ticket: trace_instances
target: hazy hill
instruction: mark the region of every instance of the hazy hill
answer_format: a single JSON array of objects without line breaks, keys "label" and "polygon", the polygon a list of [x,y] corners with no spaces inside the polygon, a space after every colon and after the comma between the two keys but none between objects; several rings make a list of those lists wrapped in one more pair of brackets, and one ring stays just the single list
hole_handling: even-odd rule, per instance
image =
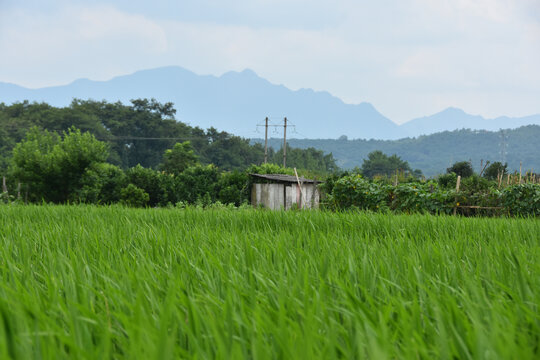
[{"label": "hazy hill", "polygon": [[[421,169],[426,176],[431,176],[445,172],[446,168],[457,161],[472,160],[473,166],[479,170],[481,160],[502,161],[502,132],[479,131],[462,129],[450,132],[443,132],[416,138],[407,138],[393,141],[375,140],[289,139],[288,143],[293,147],[304,148],[313,147],[333,154],[338,161],[338,165],[344,168],[351,168],[362,165],[363,161],[371,151],[380,150],[389,155],[396,154],[410,163],[411,167]],[[540,169],[540,126],[532,125],[505,131],[506,152],[505,157],[510,169],[518,171],[521,160],[524,171],[533,169],[538,173]],[[269,145],[277,149],[281,147],[282,139],[274,138],[269,141]],[[264,139],[252,139],[252,142],[259,142],[264,143]]]},{"label": "hazy hill", "polygon": [[481,116],[468,114],[462,110],[457,108],[448,108],[443,111],[430,116],[414,119],[401,125],[400,128],[405,135],[412,136],[417,136],[451,130],[462,129],[466,128],[471,129],[497,131],[500,129],[514,128],[527,125],[534,124],[540,125],[540,115],[535,115],[517,118],[511,118],[503,116],[493,119],[486,119]]},{"label": "hazy hill", "polygon": [[165,67],[156,69],[140,71],[130,75],[116,77],[108,81],[77,80],[68,85],[34,89],[28,89],[12,84],[0,83],[0,102],[11,103],[24,100],[43,101],[55,106],[66,106],[75,98],[126,102],[134,98],[155,98],[161,102],[173,102],[178,111],[176,119],[203,128],[213,127],[248,138],[264,136],[262,127],[256,133],[256,125],[263,123],[265,116],[271,117],[271,123],[278,125],[285,115],[296,128],[290,128],[289,135],[300,138],[337,138],[344,134],[351,139],[394,139],[462,128],[497,130],[501,128],[513,128],[528,124],[540,124],[540,115],[518,118],[502,117],[490,120],[467,114],[461,110],[451,108],[435,115],[412,120],[400,126],[381,114],[369,103],[347,104],[328,93],[304,89],[293,91],[281,85],[275,85],[260,77],[250,70],[226,73],[221,76],[198,75],[180,67]]},{"label": "hazy hill", "polygon": [[0,84],[0,101],[10,103],[27,99],[31,101],[43,101],[55,106],[66,106],[75,98],[115,101],[127,101],[134,98],[154,98],[162,102],[172,101],[178,111],[176,118],[181,121],[204,128],[214,127],[248,138],[256,135],[256,125],[264,122],[265,116],[270,116],[272,121],[277,124],[286,115],[297,130],[307,137],[338,137],[342,135],[374,137],[399,137],[399,129],[397,125],[377,112],[371,104],[363,103],[356,105],[345,104],[339,99],[326,92],[317,92],[307,89],[293,91],[283,86],[270,83],[249,70],[241,72],[228,72],[219,77],[211,76],[201,76],[179,67],[167,67],[157,69],[140,71],[130,75],[117,77],[105,82],[85,80],[78,80],[68,85],[31,90],[8,84]]}]

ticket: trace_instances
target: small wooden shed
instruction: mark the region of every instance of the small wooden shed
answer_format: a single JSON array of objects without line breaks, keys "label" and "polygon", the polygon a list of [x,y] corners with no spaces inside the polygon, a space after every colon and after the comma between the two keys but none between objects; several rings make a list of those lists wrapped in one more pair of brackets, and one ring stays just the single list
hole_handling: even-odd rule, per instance
[{"label": "small wooden shed", "polygon": [[289,209],[295,205],[299,208],[310,209],[319,207],[320,193],[317,185],[321,183],[316,180],[288,175],[278,174],[249,174],[255,179],[251,191],[251,202],[253,206],[257,207],[261,205],[272,210]]}]

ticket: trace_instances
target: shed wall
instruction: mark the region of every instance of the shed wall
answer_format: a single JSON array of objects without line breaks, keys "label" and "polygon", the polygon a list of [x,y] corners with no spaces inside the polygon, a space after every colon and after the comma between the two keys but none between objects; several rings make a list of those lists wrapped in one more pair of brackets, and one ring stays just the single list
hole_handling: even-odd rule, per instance
[{"label": "shed wall", "polygon": [[303,184],[301,192],[298,184],[291,184],[268,183],[264,184],[253,184],[251,198],[251,202],[254,207],[262,206],[274,210],[285,209],[287,210],[297,204],[303,208],[318,208],[319,206],[320,195],[318,190],[314,184]]}]

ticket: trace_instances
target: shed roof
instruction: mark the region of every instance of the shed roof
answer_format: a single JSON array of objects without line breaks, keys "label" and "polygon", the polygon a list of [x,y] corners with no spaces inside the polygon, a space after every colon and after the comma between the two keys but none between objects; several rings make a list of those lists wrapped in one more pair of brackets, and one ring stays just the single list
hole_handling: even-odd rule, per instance
[{"label": "shed roof", "polygon": [[[296,176],[281,174],[248,174],[251,176],[277,182],[293,183],[297,183],[298,180],[297,180]],[[321,183],[321,181],[319,181],[312,179],[308,179],[301,177],[298,178],[301,183]]]}]

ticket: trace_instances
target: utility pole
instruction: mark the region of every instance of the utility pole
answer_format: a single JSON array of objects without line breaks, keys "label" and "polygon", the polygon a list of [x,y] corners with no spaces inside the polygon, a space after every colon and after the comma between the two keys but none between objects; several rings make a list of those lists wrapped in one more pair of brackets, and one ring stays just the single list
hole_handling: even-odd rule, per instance
[{"label": "utility pole", "polygon": [[285,117],[284,120],[284,137],[283,154],[283,166],[285,169],[286,165],[286,135],[287,121],[287,117]]},{"label": "utility pole", "polygon": [[265,143],[264,158],[264,162],[266,165],[267,161],[267,157],[268,149],[267,145],[268,141],[268,117],[266,117],[265,120]]},{"label": "utility pole", "polygon": [[284,118],[284,123],[279,125],[275,124],[269,124],[269,118],[267,117],[266,116],[264,125],[262,124],[256,124],[257,128],[263,126],[265,127],[265,142],[264,159],[264,163],[268,163],[268,128],[271,127],[277,128],[278,127],[282,127],[282,125],[284,129],[283,150],[283,166],[286,167],[286,153],[287,149],[286,148],[287,144],[286,139],[286,135],[287,127],[290,127],[295,128],[295,124],[289,126],[287,117]]}]

